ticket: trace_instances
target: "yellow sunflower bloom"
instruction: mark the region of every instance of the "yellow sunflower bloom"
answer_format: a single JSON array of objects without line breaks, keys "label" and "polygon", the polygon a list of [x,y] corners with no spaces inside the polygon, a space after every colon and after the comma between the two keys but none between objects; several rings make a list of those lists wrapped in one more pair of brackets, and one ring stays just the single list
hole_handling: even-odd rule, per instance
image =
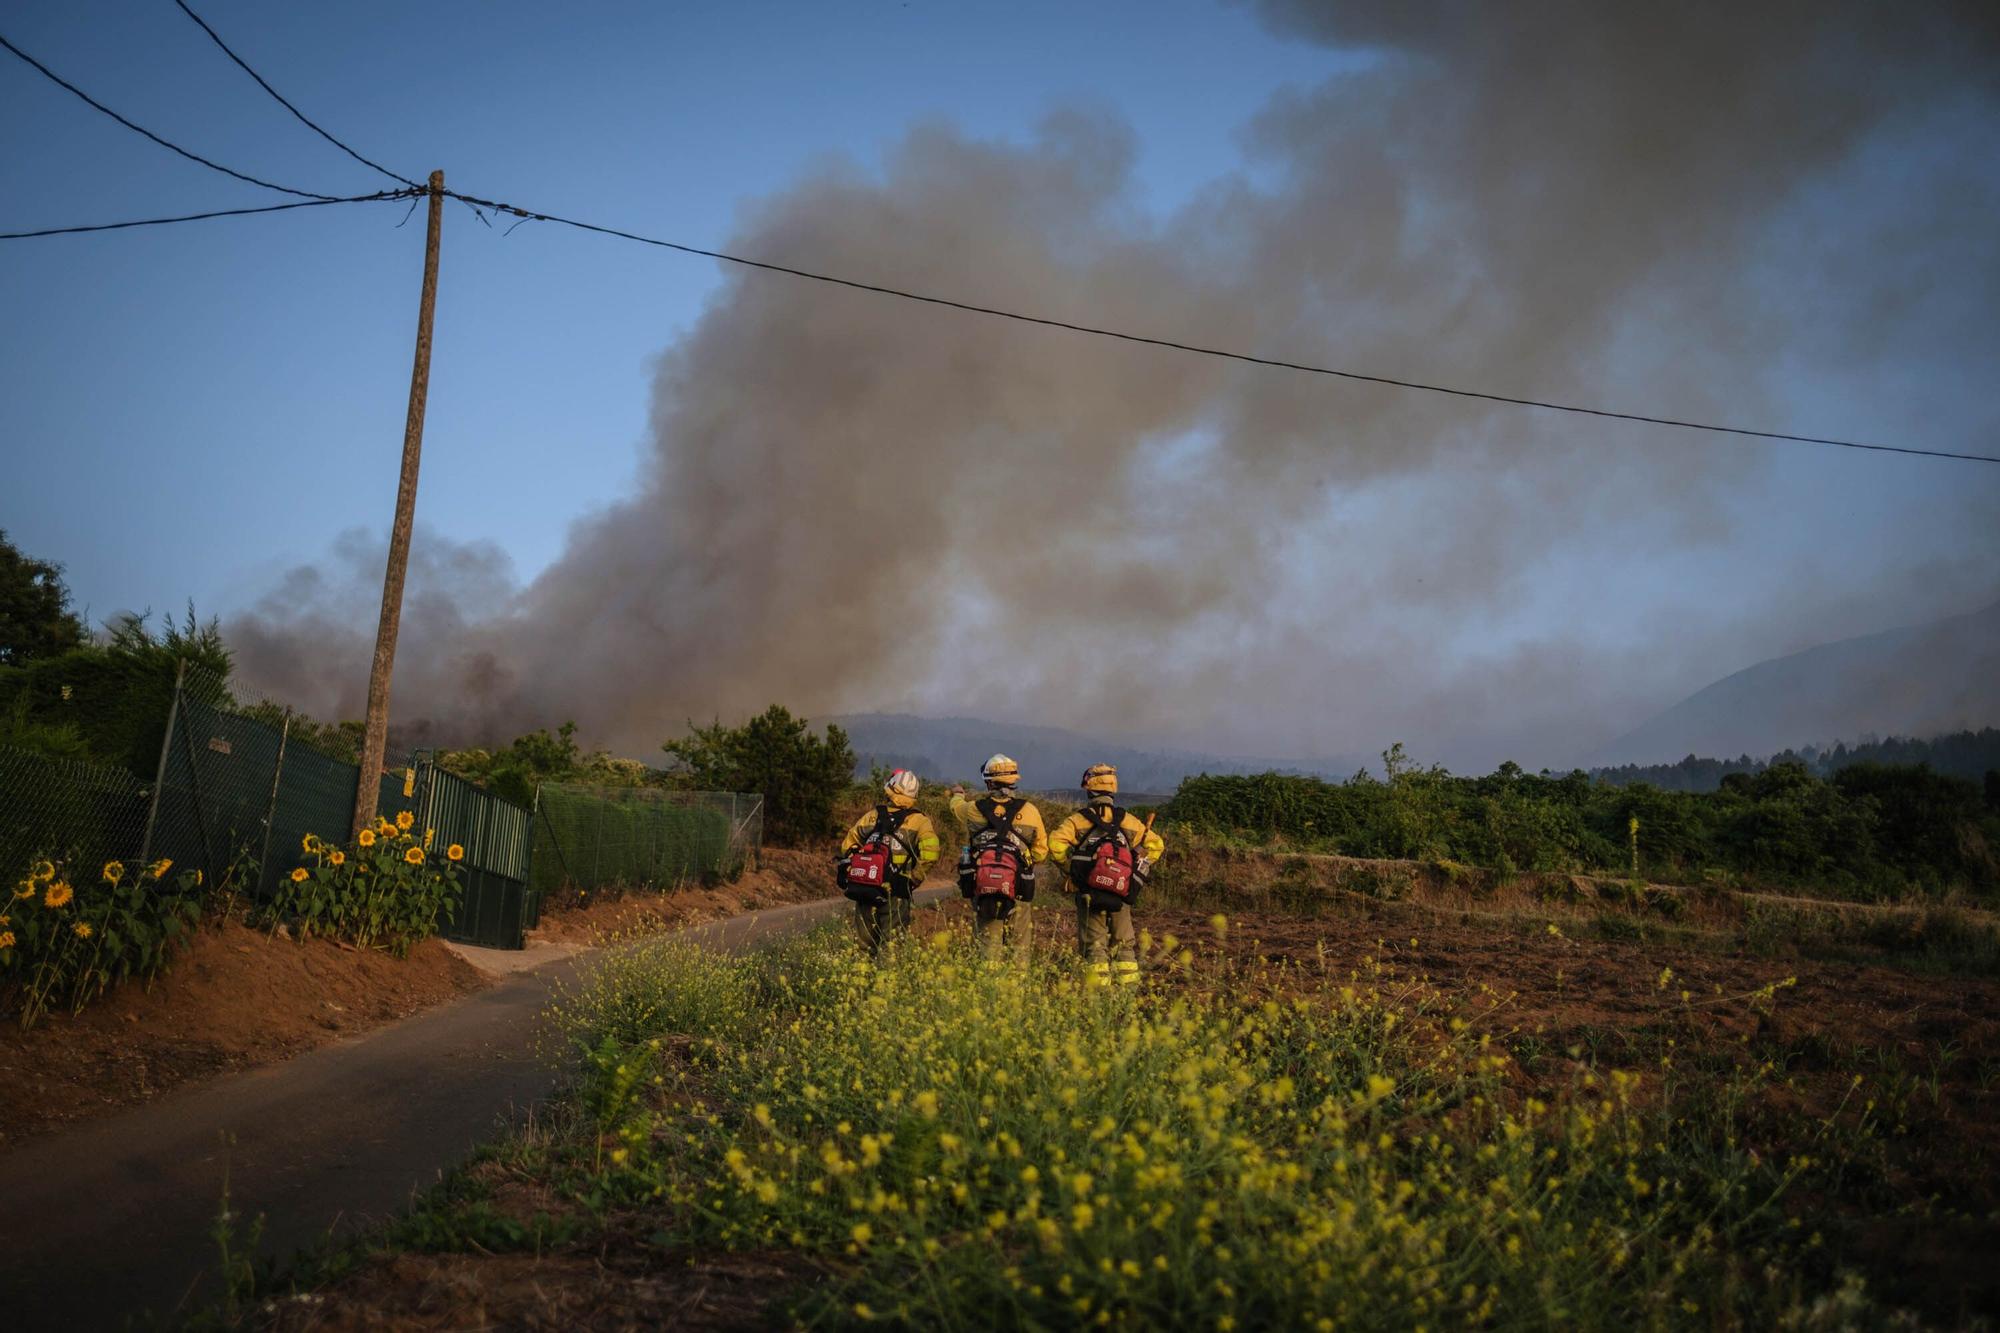
[{"label": "yellow sunflower bloom", "polygon": [[32,879],[21,881],[14,891],[14,897],[18,899],[32,898],[38,891],[39,886],[37,881]]},{"label": "yellow sunflower bloom", "polygon": [[87,922],[78,922],[73,925],[73,930],[76,935],[81,938],[89,938],[93,932],[93,927]]},{"label": "yellow sunflower bloom", "polygon": [[374,847],[376,840],[376,833],[370,829],[363,829],[357,836],[358,845],[364,848]]},{"label": "yellow sunflower bloom", "polygon": [[62,907],[71,901],[74,892],[72,887],[67,881],[57,881],[49,885],[44,900],[45,906],[53,909]]},{"label": "yellow sunflower bloom", "polygon": [[107,882],[116,883],[123,877],[125,870],[123,863],[115,860],[105,863],[102,872],[103,879]]},{"label": "yellow sunflower bloom", "polygon": [[55,869],[52,863],[46,859],[36,863],[31,872],[31,878],[40,881],[47,881],[53,879],[55,875]]},{"label": "yellow sunflower bloom", "polygon": [[16,942],[16,937],[12,931],[0,932],[0,949],[7,949],[15,947]]},{"label": "yellow sunflower bloom", "polygon": [[396,815],[395,820],[398,830],[407,831],[414,825],[414,815],[408,811],[402,811]]},{"label": "yellow sunflower bloom", "polygon": [[290,875],[292,882],[297,883],[301,883],[305,881],[309,878],[309,873],[304,867],[294,868]]},{"label": "yellow sunflower bloom", "polygon": [[462,860],[464,856],[464,850],[461,845],[454,843],[447,848],[447,856],[450,861],[456,862]]},{"label": "yellow sunflower bloom", "polygon": [[172,867],[173,863],[170,858],[161,858],[152,865],[148,870],[149,875],[156,880],[163,878]]},{"label": "yellow sunflower bloom", "polygon": [[311,833],[306,833],[302,840],[302,850],[309,854],[321,850],[323,844],[317,836]]},{"label": "yellow sunflower bloom", "polygon": [[335,850],[330,853],[328,859],[330,864],[335,867],[339,867],[343,865],[345,860],[344,853],[339,850]]},{"label": "yellow sunflower bloom", "polygon": [[423,863],[424,855],[422,849],[413,845],[405,851],[403,858],[408,864],[419,865]]},{"label": "yellow sunflower bloom", "polygon": [[435,832],[435,828],[426,828],[423,840],[423,845],[426,851],[430,849]]}]

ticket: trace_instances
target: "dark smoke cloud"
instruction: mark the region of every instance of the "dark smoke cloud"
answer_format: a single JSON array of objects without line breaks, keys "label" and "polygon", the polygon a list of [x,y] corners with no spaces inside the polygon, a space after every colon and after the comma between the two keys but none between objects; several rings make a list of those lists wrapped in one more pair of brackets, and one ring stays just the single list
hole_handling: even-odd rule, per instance
[{"label": "dark smoke cloud", "polygon": [[[1604,544],[1646,540],[1675,551],[1727,539],[1742,520],[1726,500],[1759,466],[1755,448],[1293,375],[1003,323],[769,276],[732,273],[690,334],[659,358],[647,455],[629,495],[577,525],[563,557],[521,589],[496,550],[421,538],[396,685],[397,712],[452,740],[489,739],[575,717],[589,738],[645,753],[689,717],[738,716],[777,698],[815,713],[888,706],[1014,717],[1274,752],[1373,749],[1401,735],[1470,763],[1526,743],[1553,761],[1602,736],[1702,650],[1738,666],[1744,626],[1696,621],[1669,649],[1634,655],[1571,632],[1477,644],[1534,605],[1551,570]],[[1061,110],[1026,145],[975,141],[944,123],[915,127],[879,172],[829,165],[748,211],[729,248],[854,277],[1086,322],[1513,392],[1761,422],[1787,419],[1769,369],[1832,367],[1863,379],[1916,356],[1975,404],[1999,346],[2000,268],[1993,11],[1872,5],[1257,4],[1267,27],[1304,41],[1372,53],[1364,67],[1277,97],[1244,134],[1252,174],[1218,180],[1166,217],[1136,203],[1132,131],[1102,112]],[[246,679],[325,715],[358,713],[376,590],[380,550],[357,537],[229,626]],[[1921,147],[1933,175],[1900,197],[1884,196],[1868,166],[1882,143]],[[1854,590],[1812,588],[1809,572],[1786,607],[1798,616]],[[1967,587],[1993,593],[1989,552]],[[1811,262],[1851,264],[1829,282]]]}]

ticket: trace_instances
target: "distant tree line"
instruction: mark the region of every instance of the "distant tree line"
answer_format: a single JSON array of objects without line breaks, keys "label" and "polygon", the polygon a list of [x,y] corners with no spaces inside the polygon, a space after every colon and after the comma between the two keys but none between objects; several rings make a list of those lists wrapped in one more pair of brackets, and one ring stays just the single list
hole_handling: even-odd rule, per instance
[{"label": "distant tree line", "polygon": [[1880,740],[1865,740],[1851,746],[1843,742],[1825,748],[1809,746],[1757,760],[1746,754],[1734,759],[1703,758],[1691,754],[1674,764],[1628,765],[1590,769],[1592,777],[1618,786],[1643,783],[1673,791],[1704,792],[1719,790],[1724,778],[1733,774],[1754,774],[1776,764],[1798,764],[1822,779],[1856,764],[1904,766],[1927,765],[1936,772],[1983,783],[1989,773],[2000,771],[2000,729],[1989,727],[1975,731],[1966,730],[1927,739],[1896,737]]},{"label": "distant tree line", "polygon": [[1347,855],[1457,862],[1513,872],[1586,872],[1682,883],[1720,880],[1751,886],[1799,886],[1847,897],[1875,899],[1962,891],[1984,898],[2000,897],[2000,779],[1972,781],[1923,766],[1849,762],[1824,778],[1800,761],[1775,761],[1750,772],[1727,773],[1713,792],[1672,791],[1642,781],[1615,785],[1582,772],[1530,775],[1511,763],[1484,777],[1459,777],[1439,767],[1418,768],[1396,747],[1385,755],[1386,781],[1361,773],[1343,784],[1283,775],[1189,778],[1161,814],[1195,830]]}]

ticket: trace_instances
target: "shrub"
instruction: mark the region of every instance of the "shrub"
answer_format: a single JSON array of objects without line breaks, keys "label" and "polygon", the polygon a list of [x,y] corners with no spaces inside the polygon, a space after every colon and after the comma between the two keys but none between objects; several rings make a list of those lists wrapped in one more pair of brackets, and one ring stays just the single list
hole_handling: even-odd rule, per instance
[{"label": "shrub", "polygon": [[24,1027],[59,1005],[75,1013],[114,985],[133,978],[150,979],[166,965],[173,947],[199,919],[202,904],[200,871],[186,871],[169,879],[173,863],[163,859],[143,867],[128,867],[117,861],[86,867],[43,858],[18,882],[0,912],[0,1011],[15,1013]]},{"label": "shrub", "polygon": [[794,718],[785,707],[774,705],[739,728],[718,723],[692,728],[689,737],[665,743],[663,749],[682,765],[691,784],[707,790],[753,792],[764,796],[764,835],[768,841],[782,845],[801,845],[836,833],[833,818],[834,800],[848,789],[856,762],[845,732],[831,724],[823,737],[814,734],[805,718]]}]

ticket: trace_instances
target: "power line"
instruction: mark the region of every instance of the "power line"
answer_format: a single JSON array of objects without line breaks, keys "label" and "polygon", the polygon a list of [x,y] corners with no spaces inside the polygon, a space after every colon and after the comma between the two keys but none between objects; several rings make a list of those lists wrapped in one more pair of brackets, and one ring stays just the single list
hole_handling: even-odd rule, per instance
[{"label": "power line", "polygon": [[417,182],[402,176],[365,157],[306,116],[229,47],[214,29],[183,0],[174,0],[178,7],[237,65],[267,93],[302,123],[356,161],[410,188],[423,189]]},{"label": "power line", "polygon": [[267,181],[227,167],[175,144],[131,121],[98,101],[7,40],[4,36],[0,36],[0,45],[50,80],[71,93],[96,110],[155,143],[189,160],[236,179],[271,190],[313,200],[339,202],[338,197],[301,190]]},{"label": "power line", "polygon": [[424,190],[398,190],[360,196],[318,198],[264,206],[212,211],[185,215],[53,228],[0,234],[0,240],[7,240],[110,231],[228,217],[232,217],[352,203],[390,201],[423,194]]},{"label": "power line", "polygon": [[2000,457],[1746,428],[1654,415],[1597,408],[1454,387],[1268,357],[1036,315],[856,280],[698,247],[447,191],[452,197],[527,221],[543,221],[751,268],[970,313],[1272,368],[1320,375],[1383,386],[1564,413],[1760,439],[1937,458],[2000,464]]}]

